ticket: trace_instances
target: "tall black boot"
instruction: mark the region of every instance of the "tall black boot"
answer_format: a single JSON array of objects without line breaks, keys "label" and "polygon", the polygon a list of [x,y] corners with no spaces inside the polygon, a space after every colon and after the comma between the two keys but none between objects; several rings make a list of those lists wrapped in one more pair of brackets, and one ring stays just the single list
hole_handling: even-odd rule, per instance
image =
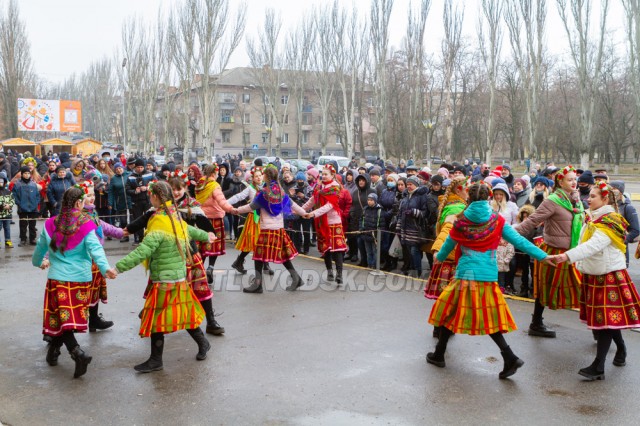
[{"label": "tall black boot", "polygon": [[269,275],[272,276],[274,275],[274,271],[271,269],[268,263],[269,262],[264,262],[264,264],[263,271]]},{"label": "tall black boot", "polygon": [[212,305],[212,299],[208,299],[200,302],[205,312],[207,324],[206,329],[206,333],[214,335],[221,335],[225,333],[225,329],[218,324],[215,318],[214,311]]},{"label": "tall black boot", "polygon": [[290,285],[285,289],[289,291],[294,291],[296,290],[303,285],[303,283],[302,279],[293,266],[294,265],[290,262],[292,261],[288,261],[283,264],[285,267],[289,272],[291,276],[292,281]]},{"label": "tall black boot", "polygon": [[612,337],[617,347],[616,353],[613,360],[613,365],[621,367],[626,365],[626,358],[627,354],[626,347],[624,340],[623,341],[621,330],[612,330]]},{"label": "tall black boot", "polygon": [[163,366],[162,358],[164,341],[164,333],[151,333],[151,354],[149,359],[143,363],[134,366],[135,370],[142,373],[147,373],[162,370]]},{"label": "tall black boot", "polygon": [[74,378],[78,378],[86,373],[88,364],[92,361],[92,357],[86,354],[80,347],[77,342],[73,331],[65,331],[60,337],[75,363]]},{"label": "tall black boot", "polygon": [[241,252],[231,266],[238,272],[243,275],[247,273],[247,271],[244,267],[244,262],[248,252]]},{"label": "tall black boot", "polygon": [[343,282],[343,266],[344,252],[333,252],[332,255],[334,261],[336,265],[336,283],[340,286]]},{"label": "tall black boot", "polygon": [[430,352],[426,355],[426,359],[427,363],[434,365],[443,369],[446,365],[444,355],[446,351],[447,345],[449,339],[454,333],[446,327],[442,326],[441,329],[439,339],[434,352]]},{"label": "tall black boot", "polygon": [[598,331],[597,348],[596,358],[590,366],[580,369],[579,374],[591,381],[598,380],[605,380],[604,367],[607,353],[611,345],[613,338],[612,330],[604,329]]},{"label": "tall black boot", "polygon": [[206,275],[208,283],[211,284],[213,281],[213,273],[215,265],[217,258],[217,256],[210,256],[209,259],[209,265],[207,269],[206,270]]},{"label": "tall black boot", "polygon": [[96,332],[96,330],[104,330],[109,328],[114,325],[113,321],[106,321],[101,314],[98,313],[99,309],[99,303],[95,304],[97,305],[89,307],[89,322],[88,326],[90,332]]},{"label": "tall black boot", "polygon": [[255,271],[255,275],[250,281],[250,286],[246,288],[242,288],[244,293],[263,293],[262,278],[263,262],[254,260]]},{"label": "tall black boot", "polygon": [[505,379],[515,374],[517,370],[524,365],[524,361],[518,358],[513,352],[509,346],[500,351],[504,361],[504,365],[503,369],[499,374],[499,379]]},{"label": "tall black boot", "polygon": [[198,345],[198,352],[196,356],[196,360],[203,360],[207,358],[207,353],[210,349],[211,345],[200,328],[199,327],[192,329],[187,329],[187,331],[194,340]]},{"label": "tall black boot", "polygon": [[332,260],[331,262],[332,257],[330,256],[332,256],[330,251],[326,251],[323,256],[324,263],[327,271],[327,281],[331,282],[335,280],[335,278],[332,267]]},{"label": "tall black boot", "polygon": [[530,325],[528,333],[530,336],[534,336],[550,338],[556,338],[556,332],[545,325],[544,326],[542,314],[544,310],[544,306],[541,304],[539,299],[535,299],[534,312],[532,316],[532,321]]},{"label": "tall black boot", "polygon": [[61,353],[60,349],[63,343],[62,336],[56,336],[51,339],[47,352],[46,358],[46,362],[51,366],[56,366],[58,363],[58,358]]}]

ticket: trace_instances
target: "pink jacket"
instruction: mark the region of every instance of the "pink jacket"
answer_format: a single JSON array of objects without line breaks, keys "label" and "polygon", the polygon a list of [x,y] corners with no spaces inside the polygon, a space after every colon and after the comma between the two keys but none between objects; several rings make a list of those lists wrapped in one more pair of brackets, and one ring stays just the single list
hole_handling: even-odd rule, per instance
[{"label": "pink jacket", "polygon": [[[328,203],[311,212],[317,217],[323,216],[322,215],[327,213],[327,220],[329,225],[338,224],[342,224],[342,219],[339,213],[335,210],[331,204]],[[302,207],[305,211],[308,209],[313,207],[315,201],[313,195]],[[322,184],[323,187],[338,186],[340,185],[334,181],[328,184]]]},{"label": "pink jacket", "polygon": [[202,208],[207,218],[212,219],[219,219],[224,217],[225,213],[229,213],[233,210],[233,206],[229,204],[223,194],[221,187],[217,187],[213,192],[211,196],[202,204]]},{"label": "pink jacket", "polygon": [[[260,208],[260,229],[273,230],[284,228],[284,222],[282,213],[276,216],[272,216],[267,210]],[[248,213],[260,207],[253,203],[252,204],[240,206],[237,210],[240,215],[241,214]],[[299,206],[295,202],[291,202],[291,210],[295,213],[301,216],[306,214],[306,211]]]}]

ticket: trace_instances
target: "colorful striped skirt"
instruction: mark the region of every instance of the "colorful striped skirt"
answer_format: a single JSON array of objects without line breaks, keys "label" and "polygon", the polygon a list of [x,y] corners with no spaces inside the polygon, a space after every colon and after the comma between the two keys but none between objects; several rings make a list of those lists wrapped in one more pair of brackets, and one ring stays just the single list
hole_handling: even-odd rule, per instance
[{"label": "colorful striped skirt", "polygon": [[98,304],[99,301],[106,304],[108,302],[107,291],[107,283],[105,278],[100,271],[98,266],[94,263],[92,263],[92,282],[90,304],[92,307]]},{"label": "colorful striped skirt", "polygon": [[424,292],[425,297],[429,299],[437,299],[440,295],[445,287],[449,284],[454,277],[456,265],[454,261],[448,260],[444,260],[446,261],[435,264],[432,269],[426,284]]},{"label": "colorful striped skirt", "polygon": [[[567,262],[555,266],[551,266],[539,261],[534,261],[533,280],[533,292],[534,298],[538,298],[541,304],[551,309],[570,309],[579,308],[580,305],[579,300],[582,281],[582,274],[576,269],[574,265]],[[568,250],[554,248],[541,242],[540,248],[548,254],[553,255],[561,254]]]},{"label": "colorful striped skirt", "polygon": [[144,305],[139,333],[141,337],[149,337],[152,333],[161,332],[166,334],[181,330],[199,327],[205,316],[203,308],[197,300],[191,287],[185,280],[175,282],[153,282]]},{"label": "colorful striped skirt", "polygon": [[254,251],[253,259],[264,262],[269,262],[281,264],[296,257],[298,253],[292,241],[284,228],[273,230],[268,230],[262,229],[259,236],[257,245]]},{"label": "colorful striped skirt", "polygon": [[89,308],[92,289],[92,282],[79,282],[61,281],[49,279],[46,284],[44,304],[43,334],[51,336],[60,336],[63,332],[71,330],[81,332],[87,331],[87,323],[89,315]]},{"label": "colorful striped skirt", "polygon": [[329,224],[328,227],[329,227],[328,231],[329,235],[328,240],[325,240],[321,234],[317,232],[317,246],[320,253],[322,256],[326,251],[337,252],[346,252],[348,248],[346,242],[343,228],[342,224]]},{"label": "colorful striped skirt", "polygon": [[204,258],[212,256],[217,256],[224,255],[226,252],[225,233],[224,222],[223,218],[218,218],[214,219],[210,219],[212,225],[217,239],[212,243],[197,242],[198,249],[203,259]]},{"label": "colorful striped skirt", "polygon": [[640,327],[640,298],[632,281],[626,269],[602,275],[583,275],[583,288],[580,298],[580,320],[585,323],[591,329],[613,329],[636,328]]},{"label": "colorful striped skirt", "polygon": [[210,299],[213,297],[213,293],[208,284],[203,260],[199,253],[194,253],[192,256],[192,260],[190,263],[187,259],[186,268],[186,278],[194,293],[199,302]]},{"label": "colorful striped skirt", "polygon": [[464,280],[454,278],[448,286],[444,288],[433,307],[429,319],[429,323],[435,326],[443,326],[456,333],[474,335],[486,335],[498,332],[506,333],[518,329],[497,282],[488,282]]},{"label": "colorful striped skirt", "polygon": [[244,223],[242,231],[240,236],[235,246],[236,249],[242,252],[253,252],[255,248],[258,243],[258,239],[260,234],[260,228],[259,223],[255,223],[255,214],[252,210],[248,215]]}]

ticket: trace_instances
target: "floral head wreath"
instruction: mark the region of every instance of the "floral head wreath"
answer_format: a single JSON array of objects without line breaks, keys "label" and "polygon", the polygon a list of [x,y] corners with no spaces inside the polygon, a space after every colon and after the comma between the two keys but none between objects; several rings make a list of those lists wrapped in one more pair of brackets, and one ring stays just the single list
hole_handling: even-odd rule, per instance
[{"label": "floral head wreath", "polygon": [[324,167],[324,169],[326,169],[330,171],[334,176],[337,172],[335,168],[332,164],[326,164]]},{"label": "floral head wreath", "polygon": [[219,166],[218,164],[214,162],[210,165],[213,167],[213,173],[219,173]]},{"label": "floral head wreath", "polygon": [[260,166],[253,166],[250,172],[252,176],[255,175],[256,172],[261,172],[262,174],[263,168]]},{"label": "floral head wreath", "polygon": [[457,185],[455,188],[457,191],[461,191],[464,189],[468,189],[469,183],[469,177],[467,176],[464,180],[464,181]]},{"label": "floral head wreath", "polygon": [[492,199],[494,195],[493,193],[492,186],[489,184],[483,181],[479,181],[478,184],[481,185],[485,185],[488,189],[490,199],[491,197]]},{"label": "floral head wreath", "polygon": [[33,163],[35,165],[37,164],[36,160],[32,157],[26,157],[28,158],[24,158],[21,164],[21,166],[27,165],[29,163]]},{"label": "floral head wreath", "polygon": [[606,182],[599,182],[597,185],[600,191],[603,198],[607,198],[609,195],[611,188]]},{"label": "floral head wreath", "polygon": [[93,183],[90,181],[85,181],[79,184],[75,184],[74,187],[82,190],[82,195],[80,198],[82,201],[89,193],[89,188],[93,188]]},{"label": "floral head wreath", "polygon": [[175,170],[177,171],[171,172],[170,171],[169,178],[178,178],[182,180],[187,186],[191,184],[191,183],[187,174],[179,170]]},{"label": "floral head wreath", "polygon": [[277,168],[274,164],[270,163],[268,165],[264,167],[262,171],[266,171],[270,169],[275,169],[277,172]]},{"label": "floral head wreath", "polygon": [[576,169],[571,165],[569,165],[565,167],[560,171],[557,174],[558,179],[562,179],[567,175],[572,172],[575,173],[576,171]]},{"label": "floral head wreath", "polygon": [[147,186],[149,190],[149,191],[153,192],[154,187],[157,183],[158,181],[159,180],[155,179],[151,181],[150,181]]}]

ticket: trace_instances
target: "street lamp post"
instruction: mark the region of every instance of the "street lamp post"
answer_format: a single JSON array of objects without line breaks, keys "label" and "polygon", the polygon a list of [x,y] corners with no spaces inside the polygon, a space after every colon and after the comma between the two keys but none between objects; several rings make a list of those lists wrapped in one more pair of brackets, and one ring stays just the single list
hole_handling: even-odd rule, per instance
[{"label": "street lamp post", "polygon": [[435,124],[429,120],[422,120],[422,124],[427,131],[427,140],[426,144],[427,158],[427,165],[430,169],[431,167],[431,146],[433,131]]},{"label": "street lamp post", "polygon": [[122,65],[122,124],[123,132],[122,130],[123,140],[123,150],[125,154],[127,154],[127,150],[126,127],[126,123],[125,100],[125,77],[124,75],[127,63],[127,58],[124,58]]}]

